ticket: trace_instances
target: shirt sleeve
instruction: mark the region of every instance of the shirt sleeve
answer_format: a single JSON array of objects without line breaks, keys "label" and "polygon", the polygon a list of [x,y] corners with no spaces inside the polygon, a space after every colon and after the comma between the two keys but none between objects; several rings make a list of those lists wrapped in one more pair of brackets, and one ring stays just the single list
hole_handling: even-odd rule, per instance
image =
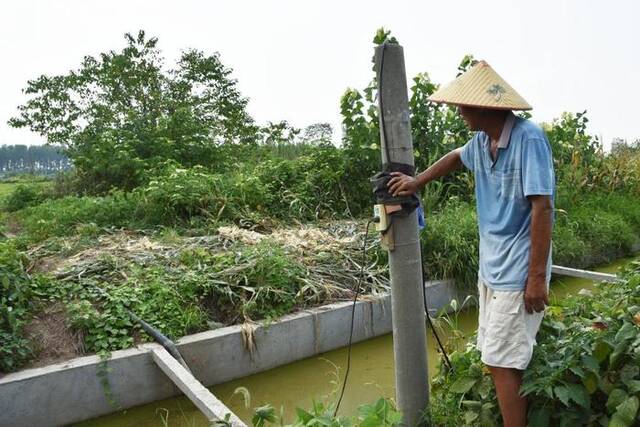
[{"label": "shirt sleeve", "polygon": [[470,140],[464,145],[463,145],[460,153],[460,157],[463,164],[471,171],[475,171],[475,162],[476,138],[475,136]]},{"label": "shirt sleeve", "polygon": [[550,145],[546,139],[538,138],[533,138],[524,141],[522,153],[523,157],[522,162],[522,180],[524,196],[539,195],[554,195],[555,180],[552,155]]}]

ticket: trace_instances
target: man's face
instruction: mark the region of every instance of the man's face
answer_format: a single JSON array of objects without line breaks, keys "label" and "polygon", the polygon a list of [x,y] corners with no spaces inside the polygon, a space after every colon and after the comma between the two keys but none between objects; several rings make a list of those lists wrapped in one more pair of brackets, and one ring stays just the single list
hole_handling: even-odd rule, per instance
[{"label": "man's face", "polygon": [[483,109],[479,108],[470,107],[462,106],[458,106],[457,109],[458,113],[464,120],[470,130],[475,131],[481,130],[481,126],[484,120],[484,114]]}]

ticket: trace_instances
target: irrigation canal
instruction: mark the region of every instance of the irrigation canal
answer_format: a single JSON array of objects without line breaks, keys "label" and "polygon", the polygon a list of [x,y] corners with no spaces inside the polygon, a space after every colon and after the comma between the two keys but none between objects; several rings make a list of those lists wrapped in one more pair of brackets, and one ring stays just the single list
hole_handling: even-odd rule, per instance
[{"label": "irrigation canal", "polygon": [[[326,402],[341,383],[346,363],[347,349],[343,348],[267,371],[211,387],[211,391],[230,409],[250,426],[253,408],[269,403],[279,412],[282,406],[286,421],[291,421],[294,416],[296,407],[311,408],[313,399]],[[365,403],[371,403],[381,396],[394,397],[394,370],[392,336],[388,335],[355,344],[352,349],[352,364],[346,391],[341,406],[340,413],[346,415],[355,414],[358,406]],[[76,427],[153,427],[166,424],[171,427],[206,427],[210,425],[202,414],[185,396],[156,402],[80,423]],[[580,290],[593,288],[594,282],[587,279],[563,277],[557,277],[551,283],[551,296],[552,300]],[[461,312],[457,318],[457,328],[466,338],[474,334],[477,323],[477,312],[474,306]],[[427,340],[430,375],[434,375],[437,369],[436,363],[438,356],[433,336],[430,332]],[[622,259],[594,270],[600,272],[615,273],[631,259]],[[241,392],[233,393],[240,387],[246,389],[250,396],[249,410],[245,405],[245,398]]]}]

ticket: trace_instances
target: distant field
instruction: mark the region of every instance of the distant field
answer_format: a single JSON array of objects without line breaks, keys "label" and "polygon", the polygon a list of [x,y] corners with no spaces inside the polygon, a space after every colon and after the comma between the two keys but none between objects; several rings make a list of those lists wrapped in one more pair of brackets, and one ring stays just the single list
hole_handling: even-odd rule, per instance
[{"label": "distant field", "polygon": [[17,186],[21,184],[26,185],[33,185],[42,187],[50,185],[52,183],[49,181],[38,181],[36,182],[0,182],[0,201],[4,200],[15,188]]}]

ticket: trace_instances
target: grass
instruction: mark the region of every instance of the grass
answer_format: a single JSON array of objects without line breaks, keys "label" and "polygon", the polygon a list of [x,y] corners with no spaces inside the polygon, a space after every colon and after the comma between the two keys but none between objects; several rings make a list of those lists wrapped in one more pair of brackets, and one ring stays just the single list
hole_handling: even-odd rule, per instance
[{"label": "grass", "polygon": [[0,182],[0,200],[4,200],[15,188],[18,184],[16,183],[12,183]]}]

